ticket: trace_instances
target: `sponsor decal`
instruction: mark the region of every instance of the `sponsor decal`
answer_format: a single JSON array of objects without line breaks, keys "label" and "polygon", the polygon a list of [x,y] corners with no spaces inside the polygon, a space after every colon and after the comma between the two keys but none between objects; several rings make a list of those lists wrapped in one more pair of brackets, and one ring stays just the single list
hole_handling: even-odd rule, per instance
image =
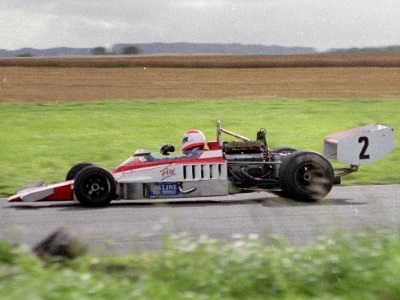
[{"label": "sponsor decal", "polygon": [[179,191],[178,184],[176,183],[155,183],[149,185],[148,196],[151,197],[162,197],[162,196],[166,197],[170,196],[171,197],[179,195]]},{"label": "sponsor decal", "polygon": [[161,180],[166,180],[164,179],[170,178],[177,175],[176,172],[175,168],[172,168],[168,166],[160,170],[161,178],[162,176]]}]

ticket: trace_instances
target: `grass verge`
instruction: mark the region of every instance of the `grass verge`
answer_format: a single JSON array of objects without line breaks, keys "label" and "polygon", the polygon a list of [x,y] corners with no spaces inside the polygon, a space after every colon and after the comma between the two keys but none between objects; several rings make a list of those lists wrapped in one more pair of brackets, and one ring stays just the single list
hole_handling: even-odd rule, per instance
[{"label": "grass verge", "polygon": [[400,292],[400,236],[398,232],[384,230],[362,231],[354,237],[341,233],[332,238],[319,241],[307,248],[289,248],[282,240],[273,240],[270,247],[256,237],[240,238],[233,242],[225,244],[206,237],[195,240],[178,238],[168,240],[165,251],[155,254],[138,254],[128,257],[108,258],[84,257],[66,264],[45,264],[35,257],[27,255],[21,251],[3,242],[0,243],[0,299],[27,299],[54,299],[248,299],[396,299]]},{"label": "grass verge", "polygon": [[[395,128],[400,128],[400,120],[397,115],[400,110],[400,102],[396,100],[350,100],[261,100],[231,101],[227,100],[209,101],[178,100],[174,101],[110,101],[94,103],[26,104],[0,104],[0,139],[2,143],[0,150],[0,194],[5,195],[12,194],[17,187],[44,179],[50,183],[63,180],[68,169],[77,162],[90,161],[107,168],[111,169],[131,155],[135,149],[142,147],[156,152],[161,145],[169,142],[178,146],[184,129],[198,128],[204,131],[209,140],[215,139],[215,120],[221,120],[223,127],[254,139],[257,130],[262,127],[267,128],[269,147],[285,146],[322,151],[322,139],[327,134],[375,122],[388,124]],[[361,184],[400,183],[400,176],[396,169],[400,157],[400,151],[397,149],[383,160],[361,168],[357,174],[351,175],[344,180],[344,184]]]}]

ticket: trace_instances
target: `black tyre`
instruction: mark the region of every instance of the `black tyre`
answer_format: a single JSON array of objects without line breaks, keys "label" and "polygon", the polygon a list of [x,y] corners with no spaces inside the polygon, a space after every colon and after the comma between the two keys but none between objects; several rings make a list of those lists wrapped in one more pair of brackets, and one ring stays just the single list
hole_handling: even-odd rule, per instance
[{"label": "black tyre", "polygon": [[284,196],[297,200],[309,202],[317,201],[325,197],[330,191],[334,182],[334,171],[329,161],[324,157],[318,153],[305,151],[296,151],[289,156],[286,160],[284,160],[280,168],[280,185]]},{"label": "black tyre", "polygon": [[75,179],[76,176],[80,171],[89,166],[94,166],[92,163],[84,162],[76,164],[75,165],[71,167],[71,168],[66,175],[66,181],[70,180]]},{"label": "black tyre", "polygon": [[284,147],[280,147],[272,148],[271,151],[275,153],[284,154],[290,154],[298,150],[296,149],[291,147],[283,146]]},{"label": "black tyre", "polygon": [[102,207],[106,206],[115,198],[116,190],[116,185],[115,180],[111,173],[104,169],[94,166],[88,166],[79,172],[76,177],[74,183],[73,189],[76,197],[81,204],[88,207]]}]

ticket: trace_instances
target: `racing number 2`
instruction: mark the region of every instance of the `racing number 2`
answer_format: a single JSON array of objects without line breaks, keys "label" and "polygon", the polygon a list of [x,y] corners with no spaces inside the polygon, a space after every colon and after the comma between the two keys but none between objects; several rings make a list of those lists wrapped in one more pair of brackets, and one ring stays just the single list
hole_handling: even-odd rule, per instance
[{"label": "racing number 2", "polygon": [[359,157],[361,160],[364,159],[369,159],[370,157],[370,155],[368,154],[366,154],[367,149],[369,145],[369,141],[368,137],[364,136],[363,136],[359,138],[358,142],[364,144],[361,150]]}]

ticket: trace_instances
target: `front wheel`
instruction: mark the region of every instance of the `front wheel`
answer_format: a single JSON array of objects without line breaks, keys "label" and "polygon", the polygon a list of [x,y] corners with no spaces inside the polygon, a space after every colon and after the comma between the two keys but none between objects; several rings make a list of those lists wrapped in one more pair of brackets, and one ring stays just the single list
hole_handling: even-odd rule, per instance
[{"label": "front wheel", "polygon": [[71,168],[66,175],[66,181],[72,180],[75,179],[75,178],[79,172],[85,168],[90,166],[94,166],[92,163],[84,162],[76,164],[75,165],[71,167]]},{"label": "front wheel", "polygon": [[320,200],[326,196],[330,191],[334,182],[334,172],[332,167],[328,160],[318,153],[305,151],[295,151],[288,158],[284,160],[280,168],[280,184],[283,195],[296,200],[311,202]]},{"label": "front wheel", "polygon": [[115,198],[116,192],[116,183],[114,178],[111,173],[104,169],[94,166],[89,166],[80,171],[77,175],[75,179],[73,189],[76,197],[82,205],[89,207],[102,207],[106,206]]}]

